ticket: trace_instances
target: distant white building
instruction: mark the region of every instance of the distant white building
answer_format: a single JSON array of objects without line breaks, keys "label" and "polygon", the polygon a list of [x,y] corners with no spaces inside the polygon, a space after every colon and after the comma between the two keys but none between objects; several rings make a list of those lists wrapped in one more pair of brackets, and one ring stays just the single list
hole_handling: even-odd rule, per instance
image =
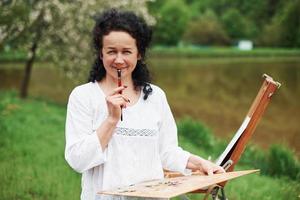
[{"label": "distant white building", "polygon": [[241,50],[252,50],[253,48],[253,42],[249,40],[240,40],[238,43],[238,48]]}]

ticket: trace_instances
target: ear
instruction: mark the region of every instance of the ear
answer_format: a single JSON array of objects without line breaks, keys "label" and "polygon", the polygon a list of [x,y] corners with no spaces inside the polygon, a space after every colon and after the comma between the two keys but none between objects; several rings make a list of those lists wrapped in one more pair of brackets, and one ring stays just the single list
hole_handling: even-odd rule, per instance
[{"label": "ear", "polygon": [[141,60],[142,58],[140,53],[138,53],[137,58],[137,60]]},{"label": "ear", "polygon": [[99,52],[99,56],[101,60],[103,59],[103,55],[102,52],[103,51]]}]

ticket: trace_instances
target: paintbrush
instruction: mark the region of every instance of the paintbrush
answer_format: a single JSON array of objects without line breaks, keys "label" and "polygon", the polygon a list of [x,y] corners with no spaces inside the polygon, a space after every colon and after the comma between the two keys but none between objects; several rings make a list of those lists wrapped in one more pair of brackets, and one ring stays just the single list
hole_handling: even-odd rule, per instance
[{"label": "paintbrush", "polygon": [[[121,70],[119,69],[117,69],[118,84],[118,87],[121,87],[122,86],[121,77]],[[123,121],[122,106],[121,107],[121,121]],[[122,94],[122,90],[118,93],[121,94]]]}]

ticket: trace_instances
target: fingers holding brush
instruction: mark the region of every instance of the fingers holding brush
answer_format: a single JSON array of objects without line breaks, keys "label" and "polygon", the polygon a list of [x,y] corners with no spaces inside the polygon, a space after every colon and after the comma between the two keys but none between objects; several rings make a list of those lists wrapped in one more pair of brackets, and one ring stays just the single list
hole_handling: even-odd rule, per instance
[{"label": "fingers holding brush", "polygon": [[120,86],[114,89],[109,95],[110,96],[122,93],[122,91],[126,89],[128,87],[125,85],[121,86]]},{"label": "fingers holding brush", "polygon": [[116,94],[112,96],[112,99],[117,101],[115,102],[119,102],[122,104],[120,105],[122,108],[126,108],[130,102],[129,98],[128,98],[125,96],[121,94]]},{"label": "fingers holding brush", "polygon": [[108,109],[108,114],[110,118],[116,120],[114,121],[119,121],[121,116],[122,111],[121,110],[122,106],[124,108],[126,108],[130,102],[130,100],[125,96],[118,93],[116,94],[110,95],[106,97],[106,101]]}]

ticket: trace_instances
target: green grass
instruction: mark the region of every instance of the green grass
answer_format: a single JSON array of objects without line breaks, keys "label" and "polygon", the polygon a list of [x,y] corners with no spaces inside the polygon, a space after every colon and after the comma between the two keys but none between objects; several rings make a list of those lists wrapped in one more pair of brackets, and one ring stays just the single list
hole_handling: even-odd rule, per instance
[{"label": "green grass", "polygon": [[[60,105],[43,100],[38,100],[31,98],[27,100],[20,100],[17,96],[15,92],[8,92],[0,91],[0,188],[0,199],[8,200],[27,199],[79,199],[80,191],[80,175],[74,172],[67,164],[64,159],[64,127],[66,110],[66,106]],[[232,181],[226,187],[226,195],[230,199],[299,199],[300,183],[287,178],[281,177],[273,178],[273,177],[256,174],[252,174]],[[182,133],[180,136],[180,143],[185,149],[205,157],[209,156],[211,152],[217,152],[216,150],[208,151],[204,150],[195,143],[189,138]],[[192,122],[190,130],[207,129]],[[238,166],[238,169],[251,169],[251,166]],[[191,195],[191,199],[199,199],[199,195]],[[185,126],[189,125],[187,120]]]},{"label": "green grass", "polygon": [[[149,49],[149,57],[158,57],[162,58],[170,57],[176,58],[180,57],[197,58],[230,58],[234,57],[236,58],[255,57],[259,58],[260,57],[266,58],[267,57],[272,58],[276,58],[280,57],[285,58],[295,57],[296,58],[300,56],[300,49],[294,49],[272,48],[255,48],[250,51],[242,51],[235,47],[212,47],[190,46],[180,46],[174,47],[158,46],[154,46]],[[22,62],[26,61],[27,57],[26,51],[22,50],[11,50],[7,51],[0,51],[0,62]],[[42,61],[41,53],[37,55],[37,60]]]},{"label": "green grass", "polygon": [[181,57],[199,57],[203,58],[230,57],[228,58],[235,57],[291,57],[300,57],[300,49],[292,49],[270,48],[255,48],[249,51],[242,51],[237,48],[233,47],[201,47],[193,46],[173,47],[155,46],[150,49],[150,56],[159,57],[172,57],[176,58]]},{"label": "green grass", "polygon": [[0,62],[18,62],[25,61],[27,57],[27,56],[26,52],[22,51],[1,51],[0,54]]},{"label": "green grass", "polygon": [[0,193],[1,199],[78,199],[80,192],[80,176],[71,170],[66,164],[64,160],[64,145],[65,141],[64,136],[65,107],[60,106],[50,103],[30,99],[23,101],[15,97],[15,93],[1,93],[0,100],[0,134],[1,138],[0,143],[0,161],[0,180],[1,188]]}]

